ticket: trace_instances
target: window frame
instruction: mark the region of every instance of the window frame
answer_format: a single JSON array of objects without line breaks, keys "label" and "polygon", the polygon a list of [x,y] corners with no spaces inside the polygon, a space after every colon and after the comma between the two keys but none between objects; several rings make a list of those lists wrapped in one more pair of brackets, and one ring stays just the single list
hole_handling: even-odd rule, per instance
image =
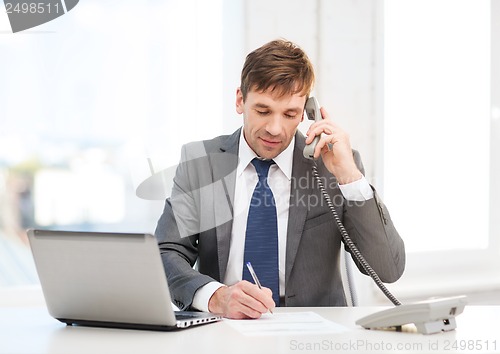
[{"label": "window frame", "polygon": [[[404,276],[397,282],[388,286],[401,300],[414,300],[432,296],[442,296],[481,292],[486,291],[500,287],[500,228],[495,216],[500,215],[500,183],[494,181],[500,181],[500,46],[500,3],[490,0],[491,17],[491,98],[492,118],[490,122],[490,183],[489,224],[488,247],[484,249],[452,250],[415,252],[407,251],[407,265]],[[384,79],[385,75],[384,66],[385,8],[390,1],[380,1],[377,5],[377,15],[380,20],[375,29],[375,63],[382,63],[375,66],[375,76],[377,84],[375,88],[375,98],[377,127],[376,132],[376,146],[377,156],[375,178],[382,183],[377,183],[379,191],[382,196],[387,178],[384,168],[384,154],[385,108],[384,104],[385,96]],[[375,299],[382,301],[384,297],[380,292],[374,292]]]}]

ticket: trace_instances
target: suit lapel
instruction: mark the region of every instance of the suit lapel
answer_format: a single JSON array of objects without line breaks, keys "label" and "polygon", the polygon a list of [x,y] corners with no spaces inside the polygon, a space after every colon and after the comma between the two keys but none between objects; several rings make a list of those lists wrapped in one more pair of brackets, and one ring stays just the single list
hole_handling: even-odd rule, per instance
[{"label": "suit lapel", "polygon": [[312,160],[306,159],[303,155],[305,137],[298,131],[295,137],[295,145],[293,157],[292,178],[290,197],[289,215],[288,224],[286,250],[286,258],[285,283],[287,283],[293,267],[295,259],[302,235],[308,209],[307,203],[308,199],[309,191],[312,186],[311,176]]},{"label": "suit lapel", "polygon": [[217,243],[218,260],[220,279],[222,282],[226,272],[229,255],[230,241],[233,222],[233,211],[236,174],[238,163],[238,150],[240,134],[240,129],[239,129],[220,144],[218,152],[210,154],[214,183],[218,184],[214,190],[214,206]]}]

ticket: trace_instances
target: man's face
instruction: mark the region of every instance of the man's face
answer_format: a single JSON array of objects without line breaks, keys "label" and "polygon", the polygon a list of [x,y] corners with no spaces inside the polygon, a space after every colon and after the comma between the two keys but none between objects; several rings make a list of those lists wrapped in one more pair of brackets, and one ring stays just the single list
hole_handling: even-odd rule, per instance
[{"label": "man's face", "polygon": [[245,102],[243,102],[243,97],[240,89],[238,88],[236,96],[236,109],[239,114],[243,114],[244,119],[243,130],[245,140],[255,153],[260,157],[268,159],[273,159],[288,147],[297,129],[298,125],[303,120],[303,113],[306,97],[298,94],[288,95],[278,97],[269,92],[257,92],[251,89],[248,93]]}]

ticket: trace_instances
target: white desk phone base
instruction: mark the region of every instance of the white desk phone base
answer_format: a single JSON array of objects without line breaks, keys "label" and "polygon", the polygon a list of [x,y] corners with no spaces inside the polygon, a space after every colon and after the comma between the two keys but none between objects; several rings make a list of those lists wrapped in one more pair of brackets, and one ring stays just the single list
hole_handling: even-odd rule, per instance
[{"label": "white desk phone base", "polygon": [[425,334],[432,334],[444,331],[450,331],[456,329],[456,316],[462,313],[466,304],[466,296],[457,296],[454,297],[435,299],[397,306],[392,308],[371,314],[357,320],[356,324],[368,329],[376,329],[401,328],[401,326],[413,323],[416,327],[417,332]]}]

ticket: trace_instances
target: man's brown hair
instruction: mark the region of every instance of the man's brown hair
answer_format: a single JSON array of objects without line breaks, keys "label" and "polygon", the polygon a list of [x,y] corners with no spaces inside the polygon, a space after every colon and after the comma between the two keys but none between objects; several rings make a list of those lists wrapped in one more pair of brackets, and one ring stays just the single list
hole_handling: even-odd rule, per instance
[{"label": "man's brown hair", "polygon": [[242,70],[240,87],[244,102],[249,91],[254,89],[258,92],[264,92],[269,90],[279,97],[289,94],[294,94],[298,93],[308,97],[313,87],[315,78],[313,66],[308,57],[302,49],[292,42],[283,39],[279,39],[268,43],[248,54]]}]

